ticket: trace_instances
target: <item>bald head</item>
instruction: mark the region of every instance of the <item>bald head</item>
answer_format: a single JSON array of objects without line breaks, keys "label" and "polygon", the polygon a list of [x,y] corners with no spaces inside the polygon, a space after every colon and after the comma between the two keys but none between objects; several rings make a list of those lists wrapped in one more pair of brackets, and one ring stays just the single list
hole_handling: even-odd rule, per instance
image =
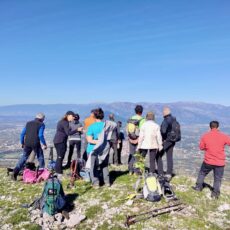
[{"label": "bald head", "polygon": [[163,115],[164,117],[172,113],[171,112],[171,111],[169,107],[164,107],[163,110]]}]

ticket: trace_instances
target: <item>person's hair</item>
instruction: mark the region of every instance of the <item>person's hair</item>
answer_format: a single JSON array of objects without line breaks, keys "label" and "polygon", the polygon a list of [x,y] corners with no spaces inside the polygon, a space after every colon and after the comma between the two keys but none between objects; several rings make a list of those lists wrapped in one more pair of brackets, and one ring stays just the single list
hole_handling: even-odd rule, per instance
[{"label": "person's hair", "polygon": [[211,129],[216,128],[216,130],[219,126],[219,122],[217,121],[211,121],[210,123],[210,127]]},{"label": "person's hair", "polygon": [[67,116],[69,116],[65,114],[61,119],[62,120],[67,120]]},{"label": "person's hair", "polygon": [[163,116],[166,116],[171,114],[171,112],[170,108],[166,106],[166,107],[163,108]]},{"label": "person's hair", "polygon": [[141,105],[136,105],[135,110],[136,114],[142,114],[143,110],[143,106]]},{"label": "person's hair", "polygon": [[95,112],[93,112],[96,119],[103,120],[104,116],[104,111],[100,108],[98,108],[93,111]]},{"label": "person's hair", "polygon": [[110,121],[114,121],[114,114],[110,113],[112,114],[109,114],[109,119]]},{"label": "person's hair", "polygon": [[75,121],[79,121],[80,119],[79,113],[78,115],[76,112],[74,119]]},{"label": "person's hair", "polygon": [[155,120],[155,116],[153,112],[148,112],[146,116],[146,120]]}]

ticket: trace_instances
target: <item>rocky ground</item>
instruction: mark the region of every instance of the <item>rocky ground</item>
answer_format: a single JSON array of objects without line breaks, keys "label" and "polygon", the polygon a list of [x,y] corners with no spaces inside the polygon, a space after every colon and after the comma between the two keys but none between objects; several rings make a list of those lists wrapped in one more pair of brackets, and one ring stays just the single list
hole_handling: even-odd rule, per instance
[{"label": "rocky ground", "polygon": [[[63,184],[65,192],[69,200],[73,202],[74,206],[70,214],[70,220],[64,219],[61,214],[57,214],[54,218],[45,214],[41,219],[39,210],[32,210],[27,208],[23,208],[22,205],[30,203],[41,194],[44,183],[30,185],[24,184],[20,181],[14,182],[6,174],[5,169],[0,169],[0,176],[1,180],[0,189],[0,230],[12,230],[23,229],[27,230],[44,229],[66,229],[103,230],[112,229],[116,230],[125,229],[126,215],[132,215],[144,212],[167,205],[167,202],[163,199],[157,203],[153,203],[140,199],[135,199],[129,200],[130,194],[134,194],[133,186],[138,176],[128,175],[126,166],[110,167],[111,175],[113,179],[113,183],[111,187],[102,187],[98,189],[92,188],[90,184],[82,181],[77,181],[74,188],[67,188],[69,181],[68,175],[69,171],[67,170],[63,179]],[[130,229],[146,230],[163,229],[230,229],[230,183],[225,181],[222,187],[222,192],[221,197],[217,200],[210,199],[210,191],[207,187],[201,192],[195,192],[190,187],[194,185],[195,179],[191,177],[179,176],[178,175],[173,178],[171,183],[179,200],[184,203],[186,207],[182,210],[159,216],[150,218],[149,220],[143,221],[130,226]],[[211,183],[211,178],[205,182]]]}]

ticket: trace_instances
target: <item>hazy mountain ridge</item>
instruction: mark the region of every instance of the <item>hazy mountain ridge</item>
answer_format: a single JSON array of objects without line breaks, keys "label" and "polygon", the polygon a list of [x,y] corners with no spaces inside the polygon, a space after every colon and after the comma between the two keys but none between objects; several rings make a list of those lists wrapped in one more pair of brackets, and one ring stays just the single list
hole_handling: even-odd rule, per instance
[{"label": "hazy mountain ridge", "polygon": [[18,105],[0,106],[0,121],[9,120],[20,119],[24,120],[34,116],[37,112],[43,112],[46,114],[47,120],[58,120],[64,115],[66,111],[71,110],[79,113],[82,119],[88,116],[91,110],[91,109],[101,106],[104,110],[107,116],[111,112],[115,114],[118,120],[126,121],[128,117],[134,114],[134,109],[136,104],[142,104],[144,108],[144,115],[149,111],[153,111],[156,113],[156,117],[158,121],[162,121],[162,110],[165,105],[169,106],[172,110],[172,114],[175,115],[180,122],[185,125],[192,124],[207,124],[211,120],[217,120],[221,122],[221,124],[226,125],[230,124],[230,107],[222,105],[205,103],[201,102],[184,102],[162,103],[151,103],[143,102],[139,103],[123,102],[115,102],[113,103],[101,103],[79,104],[49,104],[45,105],[39,104],[26,104]]}]

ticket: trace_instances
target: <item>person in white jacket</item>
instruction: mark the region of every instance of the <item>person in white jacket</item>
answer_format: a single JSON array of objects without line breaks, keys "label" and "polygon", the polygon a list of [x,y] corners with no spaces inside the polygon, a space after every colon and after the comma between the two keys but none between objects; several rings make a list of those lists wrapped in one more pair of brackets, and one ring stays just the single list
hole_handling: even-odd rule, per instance
[{"label": "person in white jacket", "polygon": [[[138,148],[145,157],[149,150],[150,168],[150,172],[154,174],[156,169],[155,162],[157,158],[158,169],[159,168],[161,168],[162,161],[161,157],[158,157],[157,153],[163,149],[161,133],[160,132],[160,126],[153,120],[155,120],[155,116],[153,112],[148,112],[146,116],[146,122],[142,125],[140,129],[140,133],[138,143]],[[163,174],[163,171],[159,173]],[[159,166],[160,163],[160,167]]]}]

